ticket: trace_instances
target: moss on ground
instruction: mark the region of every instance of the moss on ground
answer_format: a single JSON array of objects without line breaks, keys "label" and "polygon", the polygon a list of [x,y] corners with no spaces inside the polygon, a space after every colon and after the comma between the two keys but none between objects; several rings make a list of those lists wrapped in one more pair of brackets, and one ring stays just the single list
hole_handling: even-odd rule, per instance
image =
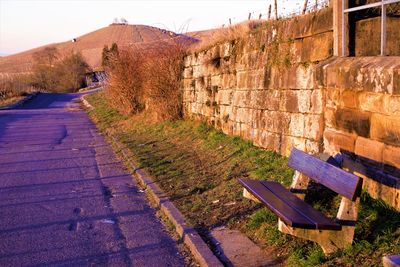
[{"label": "moss on ground", "polygon": [[[108,106],[100,92],[87,96],[88,101],[94,106],[94,110],[90,111],[91,116],[101,130],[111,132],[130,148],[136,162],[156,178],[157,182],[193,226],[205,237],[210,228],[222,225],[241,230],[260,245],[276,247],[276,253],[284,259],[289,266],[379,266],[383,255],[400,253],[400,214],[379,201],[374,200],[366,193],[362,193],[361,204],[354,245],[328,257],[324,256],[318,245],[280,233],[277,228],[277,217],[265,208],[242,197],[242,187],[237,183],[237,178],[246,177],[279,181],[286,186],[290,185],[293,172],[287,165],[287,159],[273,152],[260,149],[238,137],[228,136],[202,123],[182,120],[172,122],[152,123],[147,120],[145,114],[129,117],[122,116]],[[314,185],[317,191],[311,193],[307,200],[316,208],[331,216],[335,217],[340,199],[330,191]]]}]

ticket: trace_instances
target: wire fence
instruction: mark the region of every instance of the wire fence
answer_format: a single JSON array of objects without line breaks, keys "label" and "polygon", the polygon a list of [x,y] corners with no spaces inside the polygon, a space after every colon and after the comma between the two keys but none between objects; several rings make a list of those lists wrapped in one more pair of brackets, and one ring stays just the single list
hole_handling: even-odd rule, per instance
[{"label": "wire fence", "polygon": [[[267,3],[266,8],[262,10],[258,10],[248,13],[247,19],[249,20],[260,19],[267,20],[284,19],[293,17],[312,12],[328,7],[330,0],[278,0],[276,1],[272,0],[268,0]],[[239,18],[237,17],[232,17],[228,19],[227,25],[228,25],[240,22],[247,18],[244,16]],[[227,24],[224,24],[223,27]]]}]

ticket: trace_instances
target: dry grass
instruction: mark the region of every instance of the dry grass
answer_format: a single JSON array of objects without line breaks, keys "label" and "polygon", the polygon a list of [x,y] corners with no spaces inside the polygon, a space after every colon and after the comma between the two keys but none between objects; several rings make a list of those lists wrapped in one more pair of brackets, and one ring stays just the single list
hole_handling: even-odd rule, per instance
[{"label": "dry grass", "polygon": [[266,21],[262,20],[250,20],[246,21],[233,25],[229,26],[229,27],[216,29],[212,31],[208,38],[204,38],[202,41],[197,44],[192,46],[190,49],[191,52],[196,52],[205,50],[217,44],[233,40],[245,38],[251,31],[256,29],[262,25]]}]

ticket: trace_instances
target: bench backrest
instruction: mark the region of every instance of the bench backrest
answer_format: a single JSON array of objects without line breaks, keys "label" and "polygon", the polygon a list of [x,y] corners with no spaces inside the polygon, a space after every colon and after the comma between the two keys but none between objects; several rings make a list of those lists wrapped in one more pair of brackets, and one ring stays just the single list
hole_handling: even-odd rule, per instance
[{"label": "bench backrest", "polygon": [[362,179],[361,178],[343,170],[332,165],[297,149],[293,148],[289,160],[288,165],[304,174],[313,180],[325,186],[339,194],[353,201],[360,195],[362,183]]}]

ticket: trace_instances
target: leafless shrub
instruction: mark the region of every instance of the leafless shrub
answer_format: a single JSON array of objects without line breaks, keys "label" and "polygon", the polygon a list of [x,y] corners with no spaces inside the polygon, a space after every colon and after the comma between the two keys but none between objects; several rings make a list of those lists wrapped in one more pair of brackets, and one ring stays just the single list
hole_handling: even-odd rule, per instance
[{"label": "leafless shrub", "polygon": [[123,114],[127,115],[139,112],[144,109],[143,90],[143,77],[142,73],[144,57],[142,53],[134,49],[120,51],[119,55],[112,58],[110,62],[110,66],[108,70],[108,82],[106,96],[109,104]]},{"label": "leafless shrub", "polygon": [[180,88],[183,66],[184,46],[174,43],[160,43],[159,45],[148,48],[133,48],[129,50],[121,51],[119,55],[113,58],[108,70],[109,76],[108,84],[106,93],[109,104],[125,115],[136,114],[145,110],[155,121],[179,119],[182,115],[181,91]]},{"label": "leafless shrub", "polygon": [[0,78],[0,100],[2,100],[13,97],[25,95],[25,94],[30,93],[34,91],[34,89],[30,84],[30,75],[26,74],[15,74],[11,76],[1,75]]},{"label": "leafless shrub", "polygon": [[178,44],[174,44],[151,50],[146,53],[146,59],[143,70],[144,80],[145,97],[147,104],[147,110],[151,112],[157,121],[178,119],[182,117],[181,77],[183,69],[183,64],[184,48]]}]

